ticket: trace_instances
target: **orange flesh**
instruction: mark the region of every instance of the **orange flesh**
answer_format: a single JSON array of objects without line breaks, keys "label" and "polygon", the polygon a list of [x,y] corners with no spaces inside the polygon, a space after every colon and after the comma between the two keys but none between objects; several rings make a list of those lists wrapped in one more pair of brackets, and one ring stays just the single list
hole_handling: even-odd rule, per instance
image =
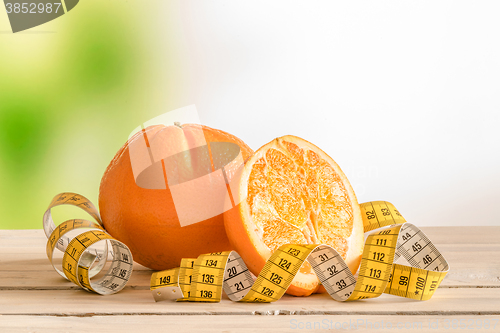
[{"label": "orange flesh", "polygon": [[[347,239],[351,236],[353,228],[353,211],[348,193],[340,177],[331,166],[316,153],[310,150],[300,148],[294,143],[283,141],[283,145],[281,150],[270,148],[265,155],[254,163],[248,182],[248,192],[247,201],[257,232],[265,245],[273,252],[282,245],[287,243],[308,244],[326,244],[334,247],[345,260],[348,249]],[[311,273],[310,267],[306,261],[300,271],[304,273]]]}]

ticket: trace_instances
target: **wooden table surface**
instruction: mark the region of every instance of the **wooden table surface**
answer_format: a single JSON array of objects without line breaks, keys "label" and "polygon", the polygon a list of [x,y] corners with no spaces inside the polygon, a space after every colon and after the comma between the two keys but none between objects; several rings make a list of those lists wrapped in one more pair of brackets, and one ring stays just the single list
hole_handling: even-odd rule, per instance
[{"label": "wooden table surface", "polygon": [[336,302],[324,293],[303,298],[286,296],[274,303],[266,304],[234,303],[225,298],[219,303],[179,303],[168,301],[155,303],[149,289],[149,282],[152,271],[136,264],[131,279],[123,291],[113,295],[103,296],[86,292],[58,275],[50,265],[45,253],[46,238],[41,230],[0,230],[0,332],[76,332],[83,331],[130,332],[160,330],[164,332],[220,331],[227,332],[244,332],[325,331],[329,329],[367,331],[378,331],[400,329],[406,331],[431,332],[443,331],[452,332],[467,329],[476,332],[500,332],[500,227],[432,227],[422,228],[449,262],[451,270],[430,301],[416,301],[385,294],[376,299],[344,303]]}]

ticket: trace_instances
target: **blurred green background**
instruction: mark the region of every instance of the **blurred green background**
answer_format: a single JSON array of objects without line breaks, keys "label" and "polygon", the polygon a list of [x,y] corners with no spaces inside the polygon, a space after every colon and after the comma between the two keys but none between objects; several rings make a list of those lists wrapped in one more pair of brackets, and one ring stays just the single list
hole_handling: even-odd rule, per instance
[{"label": "blurred green background", "polygon": [[[83,194],[96,204],[100,179],[106,167],[133,129],[146,120],[164,112],[174,100],[157,85],[158,75],[151,63],[161,58],[164,67],[174,72],[179,65],[165,54],[153,54],[149,51],[153,44],[146,31],[156,28],[147,24],[155,12],[138,3],[92,0],[81,1],[74,10],[52,22],[13,35],[3,5],[0,10],[0,229],[42,228],[42,214],[55,194],[66,191]],[[58,218],[83,217],[85,213],[55,212]],[[170,86],[169,79],[162,78],[162,88]],[[163,31],[162,37],[169,39],[168,31]],[[171,94],[175,94],[175,89],[169,89]]]},{"label": "blurred green background", "polygon": [[[452,225],[499,225],[494,208],[500,189],[498,145],[500,141],[499,62],[500,51],[499,36],[498,4],[491,2],[395,3],[374,4],[366,2],[299,1],[191,0],[83,0],[67,14],[53,21],[27,31],[13,34],[5,11],[0,4],[0,228],[41,228],[43,213],[54,195],[65,191],[81,193],[97,204],[100,179],[108,164],[133,130],[146,121],[171,110],[195,104],[203,124],[230,132],[255,149],[279,136],[293,134],[318,145],[341,165],[354,188],[359,201],[387,200],[395,204],[405,217],[421,226]],[[54,212],[56,224],[70,218],[89,218],[75,208],[57,207]],[[376,153],[359,153],[367,149]]]}]

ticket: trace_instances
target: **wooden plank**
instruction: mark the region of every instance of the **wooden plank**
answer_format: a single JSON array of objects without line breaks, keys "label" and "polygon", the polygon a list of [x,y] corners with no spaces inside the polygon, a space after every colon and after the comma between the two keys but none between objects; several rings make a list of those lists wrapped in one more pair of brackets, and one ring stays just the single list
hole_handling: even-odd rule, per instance
[{"label": "wooden plank", "polygon": [[[500,266],[496,260],[489,260],[487,255],[476,261],[478,262],[457,263],[451,260],[451,270],[439,288],[500,288]],[[41,290],[78,289],[75,285],[61,277],[54,271],[50,265],[44,264],[42,269],[35,269],[31,266],[29,270],[25,270],[18,266],[13,268],[5,269],[0,270],[0,290],[24,289],[25,290]],[[153,271],[146,269],[141,266],[138,270],[134,264],[134,271],[125,289],[148,289],[151,275]],[[21,267],[24,262],[20,260],[19,264]]]},{"label": "wooden plank", "polygon": [[[0,291],[3,290],[80,290],[81,288],[60,276],[60,275],[51,268],[50,270],[44,271],[0,271]],[[129,281],[124,289],[141,290],[149,290],[150,281],[151,275],[153,271],[149,270],[134,270],[134,271]]]},{"label": "wooden plank", "polygon": [[[451,268],[446,278],[441,284],[442,288],[451,287],[500,287],[500,244],[442,244],[437,246],[449,263]],[[45,245],[37,247],[0,248],[0,290],[21,288],[26,289],[73,289],[74,285],[66,281],[54,271],[45,254]],[[147,289],[152,271],[143,266],[135,263],[132,277],[126,288],[134,288]]]},{"label": "wooden plank", "polygon": [[[500,244],[500,226],[454,226],[452,227],[423,227],[421,228],[424,232],[434,244]],[[472,224],[475,221],[471,221]]]},{"label": "wooden plank", "polygon": [[[333,324],[362,320],[364,324],[354,328],[358,331],[374,331],[366,323],[390,323],[393,328],[399,323],[423,323],[416,330],[426,332],[446,329],[444,325],[460,325],[459,319],[465,319],[469,329],[477,331],[495,331],[492,327],[478,326],[478,320],[483,323],[487,320],[500,319],[500,313],[500,227],[464,227],[424,229],[451,264],[451,271],[432,299],[425,302],[414,301],[385,294],[376,299],[345,303],[334,302],[328,295],[315,295],[305,298],[286,296],[277,302],[269,304],[252,304],[234,303],[225,298],[219,303],[187,303],[165,302],[155,303],[148,289],[151,270],[136,264],[131,280],[123,292],[109,296],[101,296],[83,291],[54,272],[45,255],[46,238],[41,230],[0,231],[0,331],[17,332],[31,331],[50,332],[65,330],[72,326],[72,332],[87,331],[90,327],[98,330],[128,332],[143,330],[146,324],[149,329],[165,329],[182,332],[189,332],[195,329],[206,331],[218,331],[222,330],[244,332],[272,330],[278,332],[302,328],[327,321]],[[500,327],[497,320],[496,331]]]},{"label": "wooden plank", "polygon": [[156,303],[148,290],[126,290],[110,296],[102,296],[80,290],[36,291],[13,291],[5,290],[1,292],[0,303],[0,315],[16,314],[23,315],[66,315],[77,316],[100,315],[177,315],[181,314],[200,315],[220,314],[225,315],[262,315],[266,314],[325,315],[351,315],[355,314],[372,315],[480,315],[500,315],[500,289],[468,288],[438,289],[432,299],[428,301],[415,301],[391,295],[383,295],[378,298],[353,302],[337,302],[325,294],[301,298],[286,295],[277,302],[264,304],[258,303],[246,303],[232,302],[225,298],[219,303],[195,303],[166,301]]},{"label": "wooden plank", "polygon": [[351,315],[343,316],[241,316],[229,315],[207,316],[184,316],[180,315],[166,316],[143,316],[139,315],[129,316],[116,316],[68,317],[33,316],[0,316],[0,331],[13,333],[31,331],[52,333],[62,331],[68,331],[73,333],[90,331],[118,333],[131,332],[142,332],[146,326],[148,331],[166,332],[191,332],[195,331],[212,332],[263,332],[318,331],[334,330],[364,332],[383,331],[387,330],[428,332],[473,330],[475,332],[493,332],[498,331],[500,325],[499,320],[500,316],[382,316],[355,316]]}]

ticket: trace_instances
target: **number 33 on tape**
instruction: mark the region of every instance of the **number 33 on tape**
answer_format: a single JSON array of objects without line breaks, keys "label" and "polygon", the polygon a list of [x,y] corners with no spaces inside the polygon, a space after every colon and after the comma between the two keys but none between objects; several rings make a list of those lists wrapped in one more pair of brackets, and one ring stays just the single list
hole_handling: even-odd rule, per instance
[{"label": "number 33 on tape", "polygon": [[[284,245],[271,255],[254,283],[250,272],[239,255],[233,251],[214,253],[202,255],[195,259],[183,259],[179,268],[153,273],[151,279],[151,290],[156,301],[160,301],[168,299],[182,301],[220,302],[223,289],[230,300],[244,302],[273,302],[279,300],[285,292],[303,263],[307,260],[331,297],[338,301],[348,301],[378,297],[383,293],[419,300],[429,300],[449,270],[449,266],[445,259],[421,230],[412,224],[408,224],[392,204],[382,201],[375,201],[361,204],[366,240],[357,279],[351,272],[345,262],[335,249],[326,245],[302,245],[290,244]],[[394,264],[401,257],[411,265]]]},{"label": "number 33 on tape", "polygon": [[[79,194],[71,193],[62,193],[53,198],[43,217],[43,227],[48,240],[46,249],[49,260],[56,271],[62,276],[68,279],[84,289],[103,295],[113,294],[123,289],[131,276],[133,264],[132,254],[126,245],[113,238],[104,231],[100,217],[94,205],[87,199]],[[51,213],[52,208],[60,205],[72,205],[82,209],[93,217],[97,222],[79,219],[69,220],[55,227]],[[62,270],[56,267],[53,261],[53,253],[56,248],[64,253],[62,261]],[[104,267],[108,258],[109,253],[112,261],[108,270],[96,283],[90,279],[97,275]],[[71,239],[66,235],[71,231],[77,229],[90,229]]]}]

